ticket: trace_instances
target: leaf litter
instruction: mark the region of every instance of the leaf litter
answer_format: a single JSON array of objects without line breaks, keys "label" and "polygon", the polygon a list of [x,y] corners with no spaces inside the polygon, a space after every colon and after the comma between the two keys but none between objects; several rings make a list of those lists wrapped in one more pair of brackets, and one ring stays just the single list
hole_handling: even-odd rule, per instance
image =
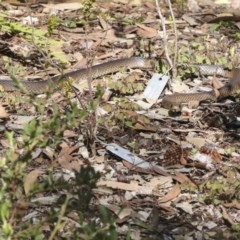
[{"label": "leaf litter", "polygon": [[[133,92],[129,93],[124,86],[114,89],[114,84],[124,79],[128,73],[124,72],[118,77],[111,75],[103,78],[101,84],[105,91],[109,90],[107,100],[98,103],[104,114],[93,114],[89,109],[89,117],[79,125],[64,130],[57,148],[46,147],[37,153],[30,165],[23,186],[27,196],[40,179],[47,176],[46,168],[54,166],[55,178],[62,174],[68,179],[73,178],[73,172],[89,164],[102,174],[94,191],[96,198],[92,204],[104,206],[114,214],[120,233],[126,235],[128,230],[123,228],[136,221],[148,224],[151,234],[143,227],[131,225],[132,235],[142,239],[160,238],[169,239],[239,239],[239,232],[232,227],[240,224],[239,143],[239,108],[235,102],[225,102],[222,108],[213,104],[201,105],[196,109],[188,109],[179,114],[169,115],[168,110],[161,108],[161,97],[148,102],[150,106],[140,105],[140,109],[135,109],[133,102],[123,102],[127,99],[139,99],[138,84],[144,83],[145,91],[153,72],[146,73],[140,70]],[[153,57],[162,59],[163,66],[160,72],[167,74],[167,63],[162,56],[164,45],[162,27],[157,16],[154,3],[133,4],[130,9],[126,3],[114,2],[105,2],[101,5],[104,14],[99,17],[95,16],[86,30],[83,29],[81,19],[76,20],[78,30],[77,34],[61,22],[53,27],[53,31],[46,39],[47,25],[41,22],[36,28],[36,43],[44,46],[41,50],[31,46],[31,29],[20,22],[11,22],[11,29],[4,21],[4,16],[0,20],[3,24],[1,41],[7,43],[5,50],[0,49],[1,53],[7,57],[0,71],[7,76],[15,64],[19,63],[28,77],[33,78],[37,73],[44,77],[47,72],[55,71],[57,62],[63,67],[71,65],[72,70],[82,56],[86,65],[91,60],[97,62],[146,53],[150,45]],[[209,10],[207,6],[192,0],[193,5],[184,6],[184,11],[176,4],[173,9],[179,29],[178,44],[178,76],[184,83],[175,78],[171,84],[173,91],[182,91],[193,87],[199,90],[199,85],[190,81],[193,75],[189,75],[189,68],[192,63],[214,63],[229,62],[238,66],[240,60],[235,58],[240,48],[239,43],[233,35],[222,34],[223,41],[218,42],[220,32],[210,30],[209,19],[203,14],[196,14],[196,9]],[[1,102],[1,125],[14,132],[19,146],[13,156],[21,155],[21,146],[25,143],[19,132],[30,121],[40,115],[43,122],[52,118],[57,103],[60,113],[64,114],[69,104],[68,98],[72,95],[71,103],[78,102],[78,109],[84,108],[89,101],[88,83],[82,86],[78,86],[79,94],[65,92],[51,96],[50,102],[45,98],[36,101],[41,101],[42,110],[33,109],[32,105],[17,98],[10,100],[11,106],[6,109],[4,105],[10,101],[5,97]],[[73,21],[82,5],[73,3],[55,4],[45,4],[41,10],[32,9],[34,18],[48,17],[50,12],[54,11],[64,20],[69,19]],[[167,7],[163,6],[169,40],[168,51],[173,55],[173,43],[175,39]],[[30,213],[23,215],[23,219],[36,219],[42,217],[36,213],[39,209],[35,206]],[[56,198],[43,195],[38,196],[40,202],[54,204]],[[120,149],[124,149],[126,156],[109,151],[109,143]],[[6,137],[1,135],[1,156],[4,156],[4,149],[8,147]],[[219,7],[214,5],[211,21],[218,19]],[[200,87],[204,84],[211,88],[210,82],[203,77],[200,82]],[[219,86],[219,78],[213,77],[214,90]],[[140,165],[131,160],[133,156],[146,165]],[[47,64],[42,64],[48,54],[52,56]],[[94,133],[94,140],[89,138],[91,129]],[[15,120],[7,117],[14,112]],[[7,5],[8,12],[12,10],[13,6]],[[229,50],[229,46],[235,50],[234,55]],[[23,39],[19,33],[26,34]],[[215,41],[220,44],[210,44]],[[45,135],[50,140],[52,136]]]}]

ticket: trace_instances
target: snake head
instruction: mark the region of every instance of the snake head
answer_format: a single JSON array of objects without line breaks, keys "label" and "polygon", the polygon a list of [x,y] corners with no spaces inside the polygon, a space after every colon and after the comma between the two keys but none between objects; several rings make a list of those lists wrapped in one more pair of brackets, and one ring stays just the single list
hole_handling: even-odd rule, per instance
[{"label": "snake head", "polygon": [[162,100],[161,104],[163,107],[172,111],[177,111],[175,112],[181,111],[181,103],[174,101],[174,95],[166,95]]}]

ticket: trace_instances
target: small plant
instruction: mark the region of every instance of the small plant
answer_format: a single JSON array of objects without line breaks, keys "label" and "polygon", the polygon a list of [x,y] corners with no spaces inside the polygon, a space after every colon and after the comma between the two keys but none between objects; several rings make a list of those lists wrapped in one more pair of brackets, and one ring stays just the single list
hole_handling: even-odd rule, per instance
[{"label": "small plant", "polygon": [[58,26],[63,22],[62,19],[55,15],[50,15],[52,16],[49,16],[47,24],[48,32],[50,36],[51,36],[53,32],[57,27]]},{"label": "small plant", "polygon": [[84,6],[83,9],[83,19],[87,21],[91,20],[94,16],[94,19],[97,15],[97,13],[94,5],[96,1],[97,0],[84,0],[83,5]]},{"label": "small plant", "polygon": [[[0,230],[0,239],[42,239],[47,236],[49,240],[61,237],[65,239],[117,239],[116,230],[114,220],[105,209],[101,207],[97,208],[92,202],[94,195],[93,191],[101,174],[95,172],[93,168],[89,166],[83,167],[78,171],[74,171],[74,175],[70,179],[66,179],[62,176],[56,178],[56,173],[51,164],[40,174],[34,183],[28,187],[28,192],[26,192],[26,176],[34,162],[32,162],[32,153],[39,149],[44,149],[47,147],[58,151],[59,145],[62,141],[64,131],[83,125],[90,114],[94,112],[101,98],[102,94],[101,90],[98,89],[96,99],[89,101],[87,107],[81,110],[77,107],[76,103],[68,102],[68,107],[63,114],[57,105],[52,106],[51,118],[45,120],[41,119],[34,119],[28,123],[20,133],[6,132],[5,135],[8,143],[8,147],[5,152],[5,156],[0,160],[0,171],[1,175],[0,190],[0,224],[2,227]],[[31,199],[51,195],[57,195],[56,202],[47,207],[37,203],[31,203]],[[23,221],[27,214],[34,211],[38,212],[37,216],[28,219]],[[37,102],[30,97],[29,102],[34,101],[35,108],[45,110],[38,106]]]},{"label": "small plant", "polygon": [[220,177],[222,178],[214,179],[208,181],[200,187],[203,192],[201,199],[201,201],[203,201],[209,204],[215,204],[217,205],[223,202],[227,202],[231,201],[234,197],[236,193],[240,191],[240,185],[239,181],[235,180],[229,180],[231,179]]}]

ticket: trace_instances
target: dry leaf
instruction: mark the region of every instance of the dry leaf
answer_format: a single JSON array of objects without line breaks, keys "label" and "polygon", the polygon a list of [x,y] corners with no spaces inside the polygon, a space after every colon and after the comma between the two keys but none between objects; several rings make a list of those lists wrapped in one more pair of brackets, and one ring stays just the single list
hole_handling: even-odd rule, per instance
[{"label": "dry leaf", "polygon": [[182,202],[177,204],[176,203],[176,207],[181,209],[187,213],[189,214],[193,214],[193,209],[192,211],[193,205],[188,202]]},{"label": "dry leaf", "polygon": [[168,215],[175,214],[176,214],[176,212],[175,208],[174,208],[170,206],[171,202],[166,202],[168,203],[161,203],[157,205],[158,207],[159,208],[160,208],[169,213],[171,213]]},{"label": "dry leaf", "polygon": [[64,168],[70,170],[74,170],[79,171],[82,165],[84,164],[82,160],[77,158],[75,158],[70,154],[72,153],[78,149],[80,148],[78,147],[80,146],[76,145],[72,147],[69,147],[66,143],[62,143],[61,146],[62,148],[57,158],[57,160],[62,168]]},{"label": "dry leaf", "polygon": [[186,165],[187,164],[187,160],[182,156],[180,158],[180,162],[182,165]]},{"label": "dry leaf", "polygon": [[202,147],[206,144],[206,140],[205,138],[197,137],[191,137],[187,136],[186,139],[187,141],[195,146],[199,149]]},{"label": "dry leaf", "polygon": [[7,118],[9,115],[6,111],[4,107],[0,105],[0,119]]},{"label": "dry leaf", "polygon": [[74,131],[69,130],[65,130],[63,134],[64,137],[69,138],[78,136],[78,134]]},{"label": "dry leaf", "polygon": [[223,219],[227,221],[228,223],[233,224],[234,224],[234,221],[233,220],[227,212],[228,211],[224,208],[226,207],[220,206],[222,210],[222,215]]},{"label": "dry leaf", "polygon": [[130,208],[126,207],[122,209],[121,208],[120,212],[117,213],[118,218],[121,219],[125,218],[131,215],[131,214],[133,210]]},{"label": "dry leaf", "polygon": [[26,195],[28,195],[28,194],[31,190],[36,182],[38,177],[44,173],[43,171],[37,169],[35,170],[34,170],[27,174],[24,180],[24,190]]},{"label": "dry leaf", "polygon": [[212,84],[214,89],[218,89],[224,85],[215,77],[217,76],[213,76],[212,79]]},{"label": "dry leaf", "polygon": [[174,177],[173,178],[179,182],[182,183],[186,182],[190,184],[188,185],[194,186],[192,187],[197,187],[197,185],[190,180],[187,176],[182,173],[178,172],[176,172]]},{"label": "dry leaf", "polygon": [[218,98],[220,95],[220,93],[218,89],[214,89],[214,93],[216,98]]},{"label": "dry leaf", "polygon": [[140,187],[137,182],[130,182],[129,184],[127,183],[118,182],[114,181],[99,181],[97,184],[97,186],[105,186],[116,189],[121,189],[127,191],[137,191]]},{"label": "dry leaf", "polygon": [[146,1],[145,3],[144,1],[144,5],[148,8],[155,11],[156,7],[155,4],[154,4],[150,2]]},{"label": "dry leaf", "polygon": [[1,142],[2,147],[7,148],[9,148],[11,146],[11,142],[10,144],[9,141],[6,139],[0,139],[0,144]]},{"label": "dry leaf", "polygon": [[53,151],[55,150],[47,146],[43,151],[46,156],[52,161],[54,156],[55,151]]},{"label": "dry leaf", "polygon": [[182,82],[178,81],[174,81],[173,83],[172,81],[171,88],[172,86],[172,91],[175,92],[180,93],[184,92],[188,92],[189,90],[189,86]]},{"label": "dry leaf", "polygon": [[145,26],[146,25],[140,24],[136,24],[138,27],[137,34],[142,38],[152,38],[156,36],[157,34],[157,30],[153,28]]},{"label": "dry leaf", "polygon": [[223,206],[229,208],[235,208],[240,210],[240,202],[232,202],[230,203],[224,203]]},{"label": "dry leaf", "polygon": [[[115,30],[111,29],[109,29],[103,32],[94,32],[87,35],[88,39],[95,40],[97,40],[99,44],[102,43],[100,44],[105,44],[114,42],[120,39],[115,35]],[[101,41],[99,41],[99,39],[104,39]],[[111,56],[113,56],[112,54]]]},{"label": "dry leaf", "polygon": [[198,24],[199,23],[195,20],[196,19],[192,17],[187,14],[185,14],[181,17],[191,26],[197,26]]},{"label": "dry leaf", "polygon": [[138,123],[136,123],[133,127],[133,129],[137,130],[146,131],[153,132],[157,132],[158,128],[159,127],[151,126],[146,126],[142,124]]},{"label": "dry leaf", "polygon": [[201,9],[198,4],[198,1],[196,0],[188,0],[187,2],[187,6],[190,12],[199,12]]},{"label": "dry leaf", "polygon": [[177,197],[181,192],[181,190],[178,184],[176,185],[162,198],[158,200],[158,203],[163,203],[168,202]]},{"label": "dry leaf", "polygon": [[105,30],[107,30],[111,28],[111,26],[105,21],[106,20],[102,18],[100,14],[98,17],[101,27]]},{"label": "dry leaf", "polygon": [[142,5],[142,0],[118,0],[118,3],[128,4],[126,5],[129,6],[127,5],[131,6],[137,6]]},{"label": "dry leaf", "polygon": [[75,2],[71,3],[65,3],[51,4],[53,3],[47,4],[41,4],[46,8],[42,11],[45,12],[54,11],[61,10],[59,11],[70,10],[77,10],[82,8],[84,6],[80,3],[78,2]]},{"label": "dry leaf", "polygon": [[101,164],[99,163],[104,163],[105,159],[105,157],[103,156],[95,156],[94,161],[95,159],[96,163]]},{"label": "dry leaf", "polygon": [[77,61],[77,63],[80,63],[81,61],[81,66],[82,68],[83,64],[86,64],[86,58],[82,55],[83,54],[79,52],[75,52],[73,55],[74,57]]}]

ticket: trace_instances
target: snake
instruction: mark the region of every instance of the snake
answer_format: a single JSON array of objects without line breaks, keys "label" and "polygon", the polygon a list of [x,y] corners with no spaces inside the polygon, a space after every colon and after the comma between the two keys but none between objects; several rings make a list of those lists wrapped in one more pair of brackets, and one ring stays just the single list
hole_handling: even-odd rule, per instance
[{"label": "snake", "polygon": [[34,80],[25,80],[17,81],[18,84],[14,81],[7,79],[0,78],[0,85],[4,91],[12,92],[21,90],[18,85],[22,86],[26,90],[31,93],[38,94],[43,93],[47,91],[54,91],[58,89],[61,84],[64,80],[69,79],[76,85],[80,84],[83,80],[94,79],[102,76],[108,74],[120,71],[124,68],[136,68],[147,69],[152,68],[154,64],[153,59],[149,58],[139,57],[130,57],[128,58],[122,58],[94,65],[88,68],[83,68],[71,71],[67,73],[58,75],[42,80],[38,81]]},{"label": "snake", "polygon": [[[32,80],[26,80],[18,81],[23,88],[31,93],[39,94],[49,90],[54,90],[58,89],[62,82],[67,79],[72,79],[76,85],[80,84],[83,80],[87,80],[100,77],[107,74],[116,72],[121,71],[122,68],[136,68],[147,69],[152,68],[155,64],[153,58],[135,57],[131,57],[127,58],[123,58],[115,60],[111,60],[107,62],[101,63],[88,68],[83,68],[71,71],[67,73],[54,76],[40,81]],[[200,102],[208,100],[215,101],[231,95],[238,91],[240,88],[240,69],[234,69],[231,71],[226,71],[223,67],[215,65],[206,65],[202,64],[197,66],[200,74],[205,75],[219,75],[224,76],[230,78],[230,82],[226,84],[222,87],[216,90],[206,92],[192,93],[178,93],[170,95],[166,95],[162,100],[162,106],[168,109],[179,109],[182,103],[187,103],[191,101],[195,101]],[[4,91],[13,91],[22,90],[17,85],[15,81],[7,79],[0,78],[0,85]]]},{"label": "snake", "polygon": [[240,69],[234,68],[230,71],[225,69],[221,66],[213,65],[208,65],[201,64],[196,66],[199,70],[199,74],[206,75],[217,75],[229,78],[230,81],[220,88],[209,91],[204,92],[192,93],[177,93],[170,95],[165,95],[162,100],[162,106],[165,108],[172,110],[180,110],[183,103],[187,103],[196,101],[196,102],[200,103],[204,101],[217,101],[232,95],[236,93],[239,93],[240,87]]}]

